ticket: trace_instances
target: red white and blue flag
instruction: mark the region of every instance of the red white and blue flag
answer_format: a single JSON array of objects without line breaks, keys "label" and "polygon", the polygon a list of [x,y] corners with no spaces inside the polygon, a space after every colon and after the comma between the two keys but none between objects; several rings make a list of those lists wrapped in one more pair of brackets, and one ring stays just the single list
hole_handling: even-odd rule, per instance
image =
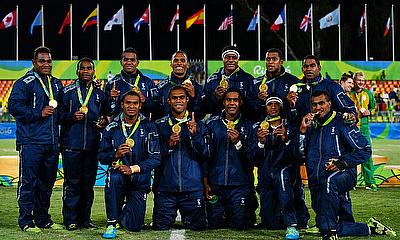
[{"label": "red white and blue flag", "polygon": [[390,30],[390,26],[391,18],[389,17],[387,21],[386,26],[384,32],[384,37],[386,37],[388,35]]},{"label": "red white and blue flag", "polygon": [[307,32],[309,23],[311,23],[312,15],[311,7],[310,7],[307,13],[303,18],[302,22],[300,24],[299,28],[305,32]]},{"label": "red white and blue flag", "polygon": [[270,28],[271,31],[279,31],[280,29],[280,27],[283,23],[284,25],[285,13],[285,8],[283,8],[279,15],[272,26]]},{"label": "red white and blue flag", "polygon": [[148,25],[149,21],[149,8],[147,8],[143,14],[139,19],[134,22],[134,27],[136,32],[139,32],[140,28],[140,25],[143,23],[147,23]]},{"label": "red white and blue flag", "polygon": [[258,13],[257,9],[256,9],[253,15],[253,18],[251,20],[247,29],[247,31],[255,31],[256,26],[258,23]]},{"label": "red white and blue flag", "polygon": [[233,24],[233,14],[231,10],[228,16],[227,16],[221,24],[218,29],[218,31],[223,31],[228,29],[228,25],[229,26]]},{"label": "red white and blue flag", "polygon": [[176,12],[172,20],[171,21],[170,25],[169,26],[169,31],[172,32],[175,24],[175,22],[179,20],[179,9],[177,6]]}]

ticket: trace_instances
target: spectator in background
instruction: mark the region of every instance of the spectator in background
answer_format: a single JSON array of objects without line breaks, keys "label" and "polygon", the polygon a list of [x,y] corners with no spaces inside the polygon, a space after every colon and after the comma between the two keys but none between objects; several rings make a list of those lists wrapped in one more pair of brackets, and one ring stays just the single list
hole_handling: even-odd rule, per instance
[{"label": "spectator in background", "polygon": [[114,77],[114,76],[110,70],[107,76],[107,83],[110,82],[111,82],[111,81]]},{"label": "spectator in background", "polygon": [[0,122],[3,122],[3,120],[4,108],[1,103],[0,104]]},{"label": "spectator in background", "polygon": [[331,80],[331,78],[329,74],[327,73],[329,72],[325,72],[325,80]]},{"label": "spectator in background", "polygon": [[395,108],[393,107],[397,104],[395,103],[398,102],[398,98],[397,94],[398,90],[397,88],[393,88],[391,92],[389,94],[390,104],[391,108]]}]

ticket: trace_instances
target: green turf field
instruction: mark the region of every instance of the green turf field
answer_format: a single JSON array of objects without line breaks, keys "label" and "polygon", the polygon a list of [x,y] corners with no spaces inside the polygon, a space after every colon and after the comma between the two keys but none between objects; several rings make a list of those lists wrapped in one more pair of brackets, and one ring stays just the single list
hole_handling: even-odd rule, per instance
[{"label": "green turf field", "polygon": [[[101,228],[94,230],[80,230],[72,232],[65,230],[45,230],[39,234],[35,234],[23,232],[18,228],[17,223],[18,212],[15,187],[0,187],[0,194],[1,198],[0,207],[0,239],[100,239],[105,225],[105,219],[104,196],[102,188],[96,188],[95,193],[95,200],[92,213],[92,218],[95,224]],[[399,205],[400,193],[399,189],[393,188],[380,188],[378,192],[373,192],[362,189],[358,189],[352,192],[353,208],[355,217],[357,221],[367,221],[370,216],[375,216],[392,227],[395,231],[400,232],[400,217],[397,213]],[[257,230],[237,231],[226,229],[212,230],[202,232],[196,232],[188,230],[184,231],[184,238],[190,239],[283,239],[284,231]],[[133,233],[121,230],[118,233],[118,239],[169,239],[172,231],[162,231],[144,230],[138,233]],[[60,224],[62,220],[61,209],[61,205],[62,189],[58,186],[54,191],[52,198],[51,214],[54,221]],[[153,198],[151,193],[148,199],[145,223],[151,223],[152,204]],[[390,239],[389,237],[383,236],[374,237],[348,238],[343,239]],[[320,239],[317,236],[301,234],[302,239]],[[306,198],[309,207],[309,195],[307,190]],[[313,224],[313,219],[310,224]],[[309,212],[313,215],[312,211]]]}]

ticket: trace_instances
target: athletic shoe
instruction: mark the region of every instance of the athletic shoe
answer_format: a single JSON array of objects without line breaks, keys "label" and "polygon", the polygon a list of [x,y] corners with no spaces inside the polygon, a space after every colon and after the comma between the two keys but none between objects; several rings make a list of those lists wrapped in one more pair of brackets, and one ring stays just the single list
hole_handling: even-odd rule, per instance
[{"label": "athletic shoe", "polygon": [[49,223],[43,227],[46,229],[61,230],[65,229],[64,228],[63,225],[52,222]]},{"label": "athletic shoe", "polygon": [[78,225],[73,223],[74,224],[70,224],[66,226],[66,228],[69,232],[70,231],[78,230]]},{"label": "athletic shoe", "polygon": [[322,240],[337,240],[339,239],[337,235],[336,231],[329,231],[327,234],[322,237]]},{"label": "athletic shoe", "polygon": [[83,228],[90,229],[97,229],[98,227],[91,221],[88,222],[84,224],[83,223]]},{"label": "athletic shoe", "polygon": [[41,229],[37,227],[36,226],[32,227],[28,225],[26,225],[21,229],[26,232],[39,233],[41,232]]},{"label": "athletic shoe", "polygon": [[377,185],[375,184],[370,184],[372,185],[368,185],[364,188],[366,188],[366,190],[377,191],[378,189]]},{"label": "athletic shoe", "polygon": [[103,234],[102,237],[108,239],[114,239],[116,236],[116,231],[117,231],[115,226],[111,225],[109,225],[106,230]]},{"label": "athletic shoe", "polygon": [[295,240],[300,239],[298,230],[294,227],[287,227],[286,233],[285,235],[285,239],[288,240]]},{"label": "athletic shoe", "polygon": [[384,235],[393,236],[393,237],[397,236],[396,232],[394,231],[389,227],[383,224],[377,219],[375,217],[371,217],[368,221],[367,224],[370,229],[371,229],[371,233],[379,235]]}]

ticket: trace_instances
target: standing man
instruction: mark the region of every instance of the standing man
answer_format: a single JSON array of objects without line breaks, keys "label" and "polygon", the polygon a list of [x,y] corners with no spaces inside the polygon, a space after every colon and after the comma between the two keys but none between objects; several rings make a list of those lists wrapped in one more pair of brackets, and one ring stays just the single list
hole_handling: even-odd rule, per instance
[{"label": "standing man", "polygon": [[251,122],[241,115],[240,109],[244,103],[239,89],[228,89],[222,97],[224,107],[224,111],[218,116],[211,117],[207,123],[210,133],[210,140],[211,154],[205,168],[205,177],[204,181],[206,198],[209,200],[207,207],[209,226],[211,228],[220,228],[228,224],[229,227],[237,229],[247,229],[249,226],[249,185],[251,180],[249,174],[249,169],[253,169],[253,158],[256,147],[256,137],[253,131]]},{"label": "standing man", "polygon": [[[146,202],[147,194],[150,190],[151,176],[151,171],[160,164],[160,154],[159,139],[156,127],[151,121],[139,112],[142,106],[141,97],[137,92],[130,91],[125,93],[121,100],[121,104],[122,114],[106,127],[101,140],[98,158],[101,163],[109,166],[107,173],[105,192],[105,196],[107,220],[107,229],[102,236],[110,239],[116,237],[116,228],[119,223],[125,228],[130,231],[140,231],[144,224],[144,219],[146,208]],[[123,205],[125,198],[127,202]]]},{"label": "standing man", "polygon": [[223,67],[213,74],[208,78],[204,88],[205,95],[204,102],[204,110],[205,114],[210,114],[213,116],[219,116],[224,108],[222,97],[228,88],[234,88],[239,90],[242,97],[243,104],[242,113],[245,117],[254,120],[254,116],[251,114],[254,110],[256,98],[253,82],[253,76],[243,70],[239,66],[239,61],[240,57],[239,50],[236,46],[226,46],[222,51]]},{"label": "standing man", "polygon": [[134,91],[139,94],[143,107],[141,111],[149,119],[151,114],[155,109],[155,105],[154,101],[157,96],[157,88],[152,80],[146,76],[137,68],[139,64],[139,59],[138,52],[134,48],[128,47],[122,53],[120,62],[122,69],[120,73],[115,76],[112,80],[107,82],[105,89],[105,92],[109,102],[109,111],[113,119],[122,111],[120,107],[122,96],[129,91]]},{"label": "standing man", "polygon": [[177,214],[177,209],[181,213],[184,225],[192,230],[205,230],[207,225],[202,177],[202,164],[204,159],[209,155],[207,142],[208,132],[206,126],[200,121],[196,121],[194,114],[187,111],[187,107],[189,99],[187,92],[183,86],[175,85],[170,90],[168,100],[171,110],[170,114],[156,122],[157,128],[160,135],[161,165],[155,170],[155,183],[152,187],[156,189],[154,200],[153,222],[155,230],[165,230],[170,229],[174,222]]},{"label": "standing man", "polygon": [[52,60],[49,48],[43,46],[35,49],[32,61],[33,69],[29,71],[22,77],[15,82],[9,99],[9,103],[8,107],[9,111],[16,119],[17,130],[16,135],[16,147],[19,152],[19,157],[20,161],[19,166],[18,198],[19,212],[18,224],[23,231],[36,232],[40,232],[40,228],[62,229],[62,226],[53,222],[48,212],[50,205],[50,199],[57,172],[59,151],[58,148],[59,139],[58,118],[58,110],[57,106],[60,101],[60,94],[62,90],[62,82],[51,75],[52,67]]},{"label": "standing man", "polygon": [[176,51],[172,56],[170,65],[172,69],[172,73],[170,74],[169,78],[159,82],[158,87],[159,98],[158,102],[159,106],[158,114],[158,118],[164,117],[166,115],[170,112],[170,107],[168,104],[168,97],[170,89],[174,86],[179,85],[183,86],[188,94],[189,97],[188,110],[195,113],[196,118],[202,119],[201,104],[203,96],[203,90],[201,85],[192,79],[188,72],[189,66],[188,58],[187,54],[183,51]]},{"label": "standing man", "polygon": [[[357,104],[359,107],[357,110],[359,114],[360,130],[364,137],[368,140],[369,144],[372,144],[370,133],[369,122],[369,117],[376,107],[376,103],[375,99],[369,90],[365,88],[365,76],[363,72],[355,72],[354,75],[354,79],[356,82],[355,95]],[[378,189],[374,175],[375,168],[372,157],[369,157],[365,162],[361,164],[362,173],[365,184],[367,190],[377,191]]]},{"label": "standing man", "polygon": [[107,102],[104,93],[99,89],[94,86],[93,77],[95,72],[94,63],[91,58],[82,58],[77,65],[77,71],[78,79],[70,85],[64,88],[62,96],[62,103],[61,107],[62,113],[62,149],[64,174],[63,209],[64,224],[67,230],[77,230],[78,227],[91,228],[95,227],[90,218],[94,195],[93,187],[95,183],[97,171],[97,155],[100,139],[100,130],[105,127],[106,106]]}]

